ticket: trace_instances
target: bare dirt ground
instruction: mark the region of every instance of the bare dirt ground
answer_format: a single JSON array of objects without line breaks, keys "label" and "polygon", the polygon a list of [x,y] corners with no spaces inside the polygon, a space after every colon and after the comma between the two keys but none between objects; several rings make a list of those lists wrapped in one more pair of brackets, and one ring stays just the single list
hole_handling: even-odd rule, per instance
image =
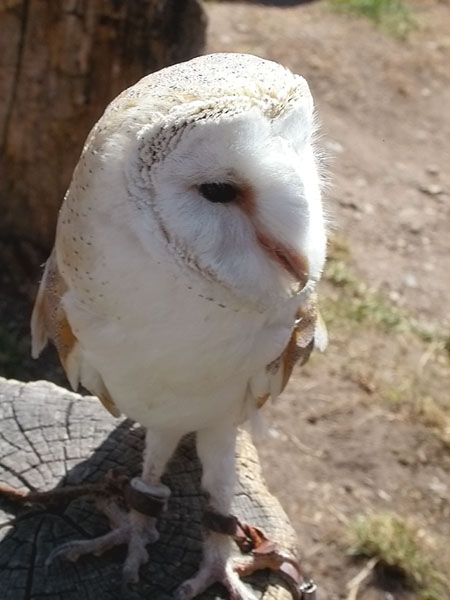
[{"label": "bare dirt ground", "polygon": [[[329,185],[325,193],[330,225],[330,258],[321,291],[323,313],[330,332],[330,343],[325,355],[317,355],[295,375],[279,402],[267,410],[268,435],[257,443],[270,489],[278,496],[296,528],[305,563],[320,586],[320,600],[350,599],[347,583],[366,565],[349,556],[346,535],[350,520],[360,514],[392,512],[413,521],[423,542],[423,552],[443,574],[447,572],[448,542],[448,308],[449,304],[448,167],[449,156],[448,87],[449,52],[448,3],[429,0],[410,2],[418,27],[403,41],[379,30],[370,20],[335,12],[327,2],[294,3],[282,8],[265,3],[207,2],[209,21],[208,51],[249,52],[281,62],[307,78],[315,98],[321,134],[318,144],[327,156],[325,163]],[[65,383],[48,354],[34,364],[22,358],[29,347],[27,324],[1,330],[0,374],[26,379],[46,378]],[[360,584],[358,600],[411,600],[424,597],[403,583],[398,574],[375,571]],[[17,314],[26,314],[26,304],[12,303],[0,294],[3,322],[17,323]],[[450,595],[445,588],[435,600],[446,600]]]},{"label": "bare dirt ground", "polygon": [[[347,598],[347,584],[363,565],[348,556],[345,538],[349,520],[360,514],[393,512],[413,520],[435,547],[425,551],[445,574],[448,560],[448,446],[447,429],[448,373],[447,369],[449,288],[448,183],[449,137],[448,108],[448,5],[438,1],[410,3],[419,27],[404,42],[389,35],[364,18],[337,13],[324,1],[286,7],[224,2],[207,4],[210,21],[208,50],[248,52],[281,62],[307,79],[315,99],[321,134],[319,143],[325,152],[329,184],[325,195],[331,230],[330,261],[321,290],[324,316],[330,331],[330,343],[325,355],[317,356],[294,377],[283,397],[268,413],[270,439],[258,444],[269,486],[280,499],[296,527],[305,562],[320,584],[322,599]],[[383,580],[373,575],[362,584],[357,598],[369,600],[418,598],[419,592],[406,590],[395,576]]]}]

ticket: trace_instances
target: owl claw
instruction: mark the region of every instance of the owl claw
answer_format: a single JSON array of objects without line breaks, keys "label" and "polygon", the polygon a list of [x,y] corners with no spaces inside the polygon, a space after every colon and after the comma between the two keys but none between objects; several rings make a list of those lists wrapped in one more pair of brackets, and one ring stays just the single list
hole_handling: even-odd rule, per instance
[{"label": "owl claw", "polygon": [[230,555],[230,538],[212,532],[205,541],[204,556],[198,572],[193,577],[181,584],[176,591],[174,595],[174,600],[191,600],[195,598],[213,584],[219,581],[228,590],[231,600],[256,600],[256,597],[240,579],[238,572],[238,566]]},{"label": "owl claw", "polygon": [[183,584],[179,586],[174,595],[174,600],[188,600],[188,599],[193,597],[194,591],[194,590],[191,584],[188,581],[183,583]]},{"label": "owl claw", "polygon": [[64,558],[72,562],[76,562],[81,556],[88,554],[99,556],[114,547],[124,544],[128,544],[128,553],[123,568],[123,580],[124,584],[135,583],[139,582],[139,570],[142,564],[148,562],[148,553],[146,549],[147,544],[155,542],[159,536],[156,530],[152,525],[148,529],[143,528],[141,524],[137,527],[130,523],[117,528],[102,536],[88,540],[78,540],[68,542],[54,549],[48,557],[45,563],[45,568],[48,569],[55,560],[59,558]]},{"label": "owl claw", "polygon": [[[145,545],[156,542],[159,538],[159,534],[155,527],[157,517],[152,515],[161,512],[170,492],[165,485],[149,487],[138,478],[134,478],[127,486],[127,478],[120,480],[118,490],[113,488],[116,494],[110,495],[105,494],[104,488],[107,484],[114,485],[118,479],[118,475],[113,473],[108,475],[106,483],[96,485],[94,490],[98,495],[93,494],[93,485],[89,489],[89,493],[95,497],[97,506],[107,517],[112,529],[109,533],[92,539],[71,541],[63,544],[52,551],[45,562],[45,566],[47,570],[56,559],[61,558],[74,562],[84,555],[91,554],[98,556],[115,547],[124,544],[128,545],[127,555],[123,568],[123,583],[125,587],[130,584],[139,582],[139,568],[148,561],[148,553]],[[130,508],[130,512],[125,512],[116,501],[118,491],[122,494],[126,505]],[[85,495],[82,485],[75,488],[69,488],[69,493],[75,489],[76,497]],[[99,490],[104,493],[98,494]]]},{"label": "owl claw", "polygon": [[[231,600],[246,600],[254,597],[242,584],[240,577],[251,575],[256,571],[268,569],[277,573],[291,591],[293,600],[314,600],[316,587],[313,581],[304,578],[299,561],[268,538],[262,530],[239,520],[236,516],[219,513],[210,507],[205,511],[203,522],[210,534],[205,543],[204,557],[199,571],[196,576],[181,586],[176,600],[190,600],[216,581],[220,581],[229,590]],[[238,558],[231,558],[226,545],[227,540],[233,539],[243,554]]]},{"label": "owl claw", "polygon": [[221,577],[214,575],[205,578],[203,573],[199,573],[191,579],[183,583],[176,591],[174,596],[174,600],[192,600],[216,582],[222,583],[229,593],[230,600],[257,600],[255,595],[240,581],[236,574],[232,577],[228,575],[222,575]]}]

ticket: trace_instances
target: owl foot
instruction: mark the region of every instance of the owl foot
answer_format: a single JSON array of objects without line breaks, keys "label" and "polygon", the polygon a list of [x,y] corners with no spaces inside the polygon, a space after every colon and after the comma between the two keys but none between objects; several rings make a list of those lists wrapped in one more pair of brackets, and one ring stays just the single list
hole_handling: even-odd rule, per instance
[{"label": "owl foot", "polygon": [[48,557],[45,564],[47,568],[58,558],[64,558],[72,562],[77,561],[82,555],[91,554],[98,556],[118,545],[128,544],[128,553],[123,568],[123,579],[124,583],[136,583],[139,578],[139,567],[148,560],[148,553],[145,545],[155,542],[159,536],[154,526],[149,526],[145,528],[137,527],[129,523],[102,536],[88,540],[80,540],[70,541],[54,549]]},{"label": "owl foot", "polygon": [[[254,596],[241,581],[240,577],[250,575],[256,571],[266,569],[277,572],[291,592],[293,600],[314,600],[316,587],[314,583],[303,578],[299,564],[297,560],[280,549],[275,543],[270,541],[261,530],[239,521],[236,517],[224,515],[209,509],[205,512],[204,523],[211,532],[205,543],[203,561],[197,574],[179,587],[175,595],[176,600],[191,600],[215,582],[220,582],[229,590],[231,600],[253,600]],[[234,540],[242,552],[242,556],[238,558],[231,558],[230,537]]]},{"label": "owl foot", "polygon": [[138,583],[140,566],[148,560],[146,546],[158,540],[159,534],[155,526],[158,517],[165,508],[171,491],[164,484],[150,485],[137,477],[131,480],[118,468],[109,471],[101,482],[92,484],[84,484],[59,488],[45,492],[35,492],[25,493],[0,484],[0,495],[17,504],[37,506],[60,506],[76,499],[86,497],[94,499],[99,509],[108,517],[112,530],[106,534],[93,539],[70,541],[54,549],[48,557],[45,564],[47,569],[57,558],[63,558],[75,562],[82,556],[88,554],[100,555],[114,547],[124,544],[128,544],[128,552],[123,568],[123,588],[126,593],[128,583]]},{"label": "owl foot", "polygon": [[245,584],[241,581],[233,558],[230,558],[231,550],[231,540],[226,536],[215,533],[211,533],[206,540],[204,546],[204,556],[199,569],[195,576],[184,582],[176,591],[174,596],[175,600],[190,600],[196,597],[213,584],[218,582],[222,583],[229,592],[231,600],[256,600],[256,596],[249,590]]},{"label": "owl foot", "polygon": [[61,557],[73,562],[77,561],[81,556],[88,554],[100,555],[114,547],[124,544],[128,545],[127,555],[123,568],[123,583],[124,589],[130,583],[137,583],[139,579],[139,569],[141,565],[148,561],[147,545],[155,542],[160,538],[155,526],[157,518],[166,505],[170,492],[169,488],[163,484],[149,486],[139,478],[133,478],[124,489],[123,498],[131,511],[127,512],[121,508],[114,497],[100,496],[96,498],[96,504],[109,519],[112,531],[102,536],[87,540],[80,540],[70,541],[54,549],[48,557],[45,564],[47,569],[54,560]]}]

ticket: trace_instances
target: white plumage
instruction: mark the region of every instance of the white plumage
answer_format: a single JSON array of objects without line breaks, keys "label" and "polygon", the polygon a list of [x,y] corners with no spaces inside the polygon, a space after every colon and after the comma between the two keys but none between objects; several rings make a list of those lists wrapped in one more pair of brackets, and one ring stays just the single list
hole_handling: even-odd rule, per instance
[{"label": "white plumage", "polygon": [[[158,487],[165,465],[183,434],[195,430],[204,471],[203,483],[215,511],[228,512],[233,491],[234,442],[237,425],[251,415],[269,395],[278,396],[289,377],[296,355],[311,347],[314,331],[297,344],[297,332],[314,325],[316,316],[311,297],[324,265],[326,241],[318,171],[312,141],[314,126],[312,98],[305,80],[273,62],[242,54],[215,54],[179,64],[148,76],[113,100],[89,136],[59,215],[55,247],[48,262],[32,318],[33,352],[37,356],[49,337],[54,341],[73,387],[81,383],[100,398],[113,413],[120,411],[148,428],[147,446],[141,483]],[[229,543],[215,533],[206,538],[208,547],[199,575],[179,590],[178,598],[192,598],[214,579],[221,579],[237,597],[249,597],[228,559]],[[155,519],[132,513],[130,539],[148,541],[142,531],[154,529]],[[135,579],[143,555],[134,556],[131,542],[125,573]]]}]

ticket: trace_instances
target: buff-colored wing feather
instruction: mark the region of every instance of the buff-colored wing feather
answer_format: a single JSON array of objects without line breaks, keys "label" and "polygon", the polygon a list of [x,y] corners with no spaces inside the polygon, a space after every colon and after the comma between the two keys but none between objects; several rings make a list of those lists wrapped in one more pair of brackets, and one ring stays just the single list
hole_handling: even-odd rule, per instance
[{"label": "buff-colored wing feather", "polygon": [[[82,363],[83,359],[79,342],[74,334],[62,304],[62,298],[67,290],[67,286],[58,269],[55,250],[54,250],[45,264],[44,274],[40,286],[31,318],[32,356],[37,359],[50,339],[55,346],[62,364],[72,388],[76,390],[80,383],[84,383],[81,379]],[[96,383],[89,385],[89,390],[98,397],[107,410],[114,416],[119,416],[120,412],[111,397],[100,375],[97,373],[89,378]]]},{"label": "buff-colored wing feather", "polygon": [[328,337],[326,327],[318,309],[316,299],[314,295],[308,304],[300,309],[297,314],[296,323],[289,341],[285,349],[280,356],[266,367],[265,372],[262,372],[251,378],[249,385],[250,392],[258,408],[263,406],[270,396],[273,400],[280,395],[286,386],[292,374],[294,366],[298,363],[302,365],[307,362],[313,349],[317,347],[320,351],[324,351],[328,342]]}]

